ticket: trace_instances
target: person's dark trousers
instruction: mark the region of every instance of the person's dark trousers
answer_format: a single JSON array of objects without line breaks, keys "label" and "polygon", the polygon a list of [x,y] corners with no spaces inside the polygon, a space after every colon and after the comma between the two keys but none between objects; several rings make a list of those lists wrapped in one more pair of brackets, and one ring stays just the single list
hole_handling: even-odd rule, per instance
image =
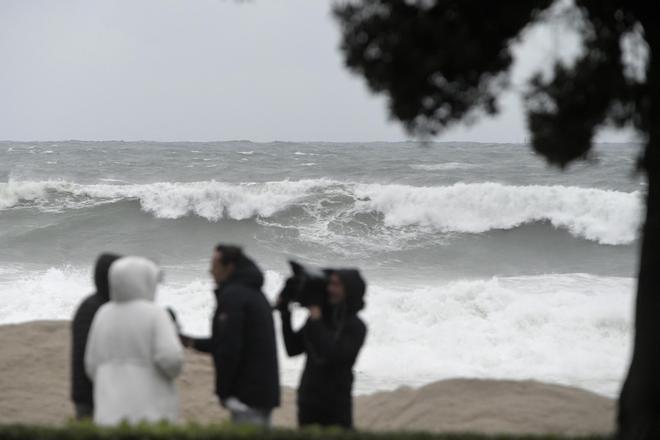
[{"label": "person's dark trousers", "polygon": [[81,421],[91,419],[93,418],[94,409],[92,404],[86,403],[74,403],[75,409],[75,414],[76,420]]},{"label": "person's dark trousers", "polygon": [[352,410],[345,411],[335,411],[334,408],[319,406],[320,405],[298,404],[298,423],[300,427],[314,425],[325,426],[323,427],[336,426],[349,430],[353,430],[353,425]]}]

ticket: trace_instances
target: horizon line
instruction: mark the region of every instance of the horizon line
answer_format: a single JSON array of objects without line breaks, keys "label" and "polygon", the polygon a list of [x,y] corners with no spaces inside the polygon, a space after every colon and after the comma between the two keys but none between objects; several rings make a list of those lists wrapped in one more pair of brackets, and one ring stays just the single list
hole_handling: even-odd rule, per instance
[{"label": "horizon line", "polygon": [[[11,142],[22,143],[77,142],[100,142],[143,143],[219,143],[246,142],[256,144],[292,143],[305,144],[317,143],[334,144],[373,144],[382,143],[389,144],[406,143],[429,144],[452,144],[456,143],[471,144],[497,144],[532,145],[528,140],[520,141],[485,141],[463,140],[421,140],[417,139],[397,140],[373,140],[365,141],[355,140],[339,141],[307,140],[303,141],[285,140],[255,141],[247,139],[205,140],[161,140],[139,139],[72,139],[29,140],[0,139],[0,143],[7,143]],[[602,144],[643,144],[644,140],[639,140],[617,141],[594,141],[591,143],[595,145]]]}]

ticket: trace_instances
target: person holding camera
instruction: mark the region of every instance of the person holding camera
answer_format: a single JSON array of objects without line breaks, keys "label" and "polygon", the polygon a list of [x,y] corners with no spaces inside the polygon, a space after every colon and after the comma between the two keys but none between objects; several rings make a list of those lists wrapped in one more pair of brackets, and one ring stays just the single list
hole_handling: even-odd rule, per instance
[{"label": "person holding camera", "polygon": [[195,338],[179,335],[185,346],[212,355],[216,371],[216,392],[223,407],[229,410],[233,423],[248,424],[263,427],[270,426],[271,411],[280,404],[280,388],[275,333],[271,306],[262,292],[263,274],[254,262],[244,254],[241,248],[228,245],[218,245],[213,254],[211,273],[217,285],[215,292],[217,304],[212,321],[212,333],[210,338]]},{"label": "person holding camera", "polygon": [[[365,283],[358,270],[324,270],[324,281],[321,285],[303,274],[299,265],[294,265],[294,272],[299,272],[289,279],[279,297],[277,307],[281,313],[284,342],[288,356],[295,356],[305,353],[307,357],[297,396],[299,425],[339,426],[348,429],[353,429],[352,392],[354,378],[353,367],[365,340],[367,327],[357,314],[364,306]],[[290,306],[291,302],[297,302],[309,309],[309,316],[304,326],[298,332],[292,329]]]}]

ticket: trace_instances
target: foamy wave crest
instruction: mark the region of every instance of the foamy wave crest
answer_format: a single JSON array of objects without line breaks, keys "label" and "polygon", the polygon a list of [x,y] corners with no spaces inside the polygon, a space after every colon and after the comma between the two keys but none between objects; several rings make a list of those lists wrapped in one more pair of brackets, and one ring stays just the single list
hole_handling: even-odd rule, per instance
[{"label": "foamy wave crest", "polygon": [[395,227],[420,226],[443,232],[483,233],[490,230],[509,229],[528,223],[547,221],[556,227],[568,230],[572,235],[605,244],[615,245],[628,244],[635,240],[640,223],[642,207],[639,192],[628,193],[616,191],[560,186],[510,186],[497,183],[485,183],[465,184],[459,183],[451,186],[439,187],[415,187],[403,185],[358,185],[355,191],[361,211],[376,211],[383,214],[386,225]]},{"label": "foamy wave crest", "polygon": [[10,181],[7,183],[0,183],[0,209],[7,209],[18,205],[22,203],[45,199],[47,196],[47,190],[48,186],[46,182],[18,182]]},{"label": "foamy wave crest", "polygon": [[296,228],[312,239],[326,237],[332,240],[343,238],[333,236],[332,231],[348,231],[354,229],[364,236],[366,226],[368,235],[378,231],[392,233],[482,233],[493,230],[511,229],[534,222],[547,222],[577,237],[609,245],[629,244],[636,239],[641,220],[642,204],[639,192],[626,192],[563,186],[514,186],[495,183],[458,183],[450,186],[418,187],[408,185],[344,183],[327,179],[294,180],[259,183],[226,183],[214,181],[190,182],[165,182],[146,184],[100,184],[88,185],[58,181],[0,183],[0,210],[15,207],[36,207],[46,211],[81,208],[125,200],[137,200],[143,210],[158,218],[175,219],[194,214],[213,222],[225,219],[270,218],[292,207],[303,208],[279,217],[276,223]]},{"label": "foamy wave crest", "polygon": [[453,170],[472,169],[477,167],[477,165],[469,163],[459,162],[444,162],[446,163],[428,164],[416,164],[410,165],[410,168],[417,170],[426,171],[442,171]]},{"label": "foamy wave crest", "polygon": [[9,182],[0,186],[0,210],[26,204],[48,210],[76,208],[128,199],[138,200],[143,210],[152,214],[156,217],[172,219],[194,214],[212,221],[228,218],[239,220],[255,217],[268,217],[298,202],[316,189],[327,187],[331,183],[323,179],[310,180],[233,184],[213,181],[178,183],[165,182],[148,184],[114,185],[103,184],[85,185],[61,181],[25,182]]}]

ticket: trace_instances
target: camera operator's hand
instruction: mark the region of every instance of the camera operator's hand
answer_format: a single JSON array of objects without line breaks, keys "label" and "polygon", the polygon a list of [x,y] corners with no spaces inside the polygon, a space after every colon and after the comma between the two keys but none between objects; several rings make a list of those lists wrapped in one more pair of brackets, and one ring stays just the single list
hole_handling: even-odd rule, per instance
[{"label": "camera operator's hand", "polygon": [[282,313],[288,313],[290,312],[289,307],[290,302],[289,301],[287,297],[287,296],[282,293],[280,293],[277,298],[275,305],[275,309],[281,312]]},{"label": "camera operator's hand", "polygon": [[310,309],[313,307],[320,307],[324,302],[326,296],[325,292],[318,289],[311,289],[305,292],[305,298],[304,307]]},{"label": "camera operator's hand", "polygon": [[293,277],[289,277],[286,281],[284,286],[280,292],[276,301],[275,308],[279,311],[283,313],[288,313],[291,300],[294,296],[294,293],[297,288],[298,281]]},{"label": "camera operator's hand", "polygon": [[322,317],[322,310],[320,306],[318,305],[311,305],[308,307],[309,313],[309,319],[312,320],[320,320]]}]

